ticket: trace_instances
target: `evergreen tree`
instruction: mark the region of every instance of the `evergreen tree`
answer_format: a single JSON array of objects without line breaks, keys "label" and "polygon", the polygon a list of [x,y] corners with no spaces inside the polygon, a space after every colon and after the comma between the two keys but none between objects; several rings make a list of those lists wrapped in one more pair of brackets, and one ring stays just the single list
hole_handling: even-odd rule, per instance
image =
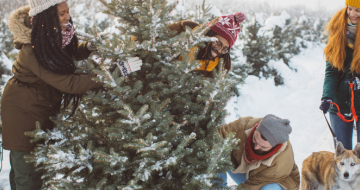
[{"label": "evergreen tree", "polygon": [[[1,156],[2,142],[2,134],[1,136],[2,132],[2,121],[0,116],[0,154]],[[0,87],[0,102],[1,100],[3,91],[3,87],[1,85]],[[1,113],[1,103],[0,105],[0,115]],[[0,156],[0,158],[0,163],[2,160]],[[1,162],[0,164],[1,166]]]},{"label": "evergreen tree", "polygon": [[327,40],[327,36],[324,32],[325,30],[325,26],[327,22],[326,20],[321,18],[317,18],[314,22],[313,26],[314,40],[317,42],[321,43],[325,43],[326,38]]},{"label": "evergreen tree", "polygon": [[4,52],[6,54],[10,52],[14,48],[13,43],[13,39],[12,34],[10,30],[7,26],[7,19],[3,19],[1,20],[0,21],[0,51]]},{"label": "evergreen tree", "polygon": [[[202,0],[202,4],[201,5],[197,5],[195,6],[195,10],[191,11],[185,10],[178,10],[174,16],[175,21],[190,20],[191,20],[197,23],[203,23],[208,22],[213,19],[214,19],[214,17],[210,12],[212,6],[206,4],[206,0]],[[182,8],[186,9],[186,6],[187,2],[183,1],[179,1],[179,6],[180,4]]]},{"label": "evergreen tree", "polygon": [[104,30],[109,27],[113,21],[113,18],[111,18],[107,15],[100,12],[104,10],[104,6],[102,6],[102,3],[98,0],[77,0],[70,5],[70,7],[74,7],[74,9],[70,9],[71,13],[71,16],[78,31],[82,31],[88,33],[89,33],[91,28],[95,26],[99,28],[100,30]]},{"label": "evergreen tree", "polygon": [[239,45],[238,44],[234,44],[230,51],[230,54],[232,62],[232,70],[229,74],[231,75],[228,77],[232,78],[238,82],[234,83],[233,84],[232,91],[237,95],[235,96],[240,96],[240,94],[238,86],[240,84],[244,84],[249,72],[250,72],[251,68],[250,64],[241,61],[239,55],[236,53],[241,52],[241,49]]},{"label": "evergreen tree", "polygon": [[290,19],[287,19],[285,25],[281,27],[277,26],[273,29],[273,34],[271,39],[271,43],[274,49],[274,55],[273,59],[276,60],[282,60],[288,67],[289,65],[290,59],[295,55],[299,54],[300,52],[300,48],[298,44],[297,45],[296,37],[294,34],[294,28],[292,27]]},{"label": "evergreen tree", "polygon": [[262,27],[259,22],[258,23],[256,19],[254,15],[252,19],[245,27],[241,36],[240,34],[240,39],[244,41],[243,53],[246,57],[246,62],[251,65],[251,69],[248,75],[256,75],[254,76],[269,78],[267,77],[273,76],[277,74],[276,70],[268,66],[267,63],[271,60],[273,53],[269,37],[259,32],[260,28]]},{"label": "evergreen tree", "polygon": [[[4,59],[8,59],[8,55],[14,48],[13,43],[13,39],[11,31],[8,29],[6,19],[2,19],[1,21],[0,19],[0,80],[2,77],[2,75],[7,74],[5,75],[10,75],[12,74],[10,70],[6,68],[5,63],[6,60]],[[3,82],[0,82],[0,84],[3,84]]]},{"label": "evergreen tree", "polygon": [[[119,34],[114,34],[107,40],[103,41],[97,27],[92,31],[93,35],[81,34],[97,44],[99,50],[92,60],[79,66],[83,72],[96,73],[98,78],[93,79],[104,83],[104,90],[97,92],[89,92],[84,96],[78,109],[72,117],[66,120],[69,110],[52,119],[57,126],[51,131],[43,131],[37,123],[37,130],[25,134],[34,138],[33,143],[43,139],[45,144],[39,144],[31,156],[27,157],[27,161],[35,164],[39,169],[44,171],[45,188],[64,189],[203,189],[214,187],[212,180],[217,178],[216,174],[232,167],[229,157],[230,151],[236,147],[238,140],[233,138],[233,133],[223,140],[217,133],[217,128],[222,125],[226,113],[224,109],[227,101],[233,94],[228,92],[234,82],[223,68],[223,61],[220,62],[219,70],[214,71],[214,79],[204,77],[195,70],[200,64],[192,58],[196,55],[189,52],[192,47],[196,49],[215,39],[203,36],[214,22],[204,23],[194,31],[190,30],[178,35],[166,28],[173,18],[169,14],[177,4],[167,4],[167,0],[113,0],[109,3],[101,0],[108,9],[104,12],[117,18]],[[134,56],[140,57],[144,63],[141,70],[126,77],[120,77],[118,68],[111,70],[115,64]],[[179,61],[180,54],[183,59]]]},{"label": "evergreen tree", "polygon": [[301,48],[306,48],[308,47],[307,42],[313,42],[315,38],[313,32],[314,31],[312,27],[313,25],[313,21],[314,20],[310,19],[304,15],[301,15],[294,24],[295,28],[295,32],[294,30],[295,36],[302,40],[298,43],[301,45]]},{"label": "evergreen tree", "polygon": [[[296,29],[292,26],[290,18],[290,16],[285,20],[285,24],[281,27],[277,25],[272,29],[272,33],[270,41],[272,48],[271,48],[273,51],[272,56],[272,60],[278,61],[281,60],[290,68],[289,64],[292,57],[300,53],[300,46],[297,42]],[[273,70],[273,74],[275,83],[275,85],[280,85],[284,84],[282,76],[278,74],[275,70]],[[285,18],[284,14],[289,15],[285,12],[283,12],[280,17]]]}]

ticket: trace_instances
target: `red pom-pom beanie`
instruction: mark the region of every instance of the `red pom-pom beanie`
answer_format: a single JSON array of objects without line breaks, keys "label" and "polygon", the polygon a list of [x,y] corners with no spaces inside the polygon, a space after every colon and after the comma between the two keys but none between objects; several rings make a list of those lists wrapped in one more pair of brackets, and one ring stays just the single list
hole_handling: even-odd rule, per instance
[{"label": "red pom-pom beanie", "polygon": [[236,40],[239,33],[240,33],[241,29],[240,23],[242,23],[246,18],[245,14],[240,12],[237,12],[237,13],[229,15],[221,16],[217,23],[213,25],[210,29],[212,30],[223,37],[229,42],[230,46],[231,47],[232,47]]}]

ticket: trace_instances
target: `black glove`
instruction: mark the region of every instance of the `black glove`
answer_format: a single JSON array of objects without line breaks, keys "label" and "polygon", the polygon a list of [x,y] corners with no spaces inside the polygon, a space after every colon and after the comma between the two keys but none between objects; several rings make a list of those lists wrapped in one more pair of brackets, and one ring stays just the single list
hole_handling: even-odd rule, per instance
[{"label": "black glove", "polygon": [[349,83],[352,82],[353,84],[353,90],[356,91],[354,90],[359,90],[360,88],[360,81],[358,77],[354,77],[346,81]]},{"label": "black glove", "polygon": [[333,105],[329,103],[333,101],[329,98],[324,98],[322,101],[320,107],[318,108],[324,112],[322,113],[326,114],[328,111],[332,106]]}]

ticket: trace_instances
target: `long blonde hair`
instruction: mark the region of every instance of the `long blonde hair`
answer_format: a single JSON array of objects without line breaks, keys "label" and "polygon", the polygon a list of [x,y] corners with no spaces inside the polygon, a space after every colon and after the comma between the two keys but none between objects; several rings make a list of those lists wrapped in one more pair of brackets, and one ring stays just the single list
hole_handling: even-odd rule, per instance
[{"label": "long blonde hair", "polygon": [[[345,48],[347,45],[347,40],[346,35],[348,23],[347,21],[348,17],[347,12],[347,7],[346,7],[335,14],[330,21],[327,26],[326,31],[330,33],[327,46],[325,47],[324,54],[327,61],[329,61],[332,66],[336,68],[340,71],[344,71],[344,63],[346,56]],[[351,65],[351,72],[355,72],[360,75],[360,31],[358,26],[356,32],[356,36],[354,49],[353,58]]]}]

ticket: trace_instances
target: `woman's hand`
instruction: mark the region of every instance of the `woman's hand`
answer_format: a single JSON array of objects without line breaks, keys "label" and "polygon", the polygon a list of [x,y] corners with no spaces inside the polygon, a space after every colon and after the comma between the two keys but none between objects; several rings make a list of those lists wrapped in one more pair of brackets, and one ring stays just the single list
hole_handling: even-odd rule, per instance
[{"label": "woman's hand", "polygon": [[320,107],[318,108],[324,112],[322,113],[326,114],[328,111],[332,106],[332,105],[333,104],[329,103],[333,101],[329,98],[324,98],[322,101]]},{"label": "woman's hand", "polygon": [[137,57],[132,57],[134,58],[130,58],[124,62],[122,61],[118,62],[117,65],[119,68],[122,76],[126,76],[133,72],[135,72],[141,69],[142,64],[143,64],[141,59]]}]

